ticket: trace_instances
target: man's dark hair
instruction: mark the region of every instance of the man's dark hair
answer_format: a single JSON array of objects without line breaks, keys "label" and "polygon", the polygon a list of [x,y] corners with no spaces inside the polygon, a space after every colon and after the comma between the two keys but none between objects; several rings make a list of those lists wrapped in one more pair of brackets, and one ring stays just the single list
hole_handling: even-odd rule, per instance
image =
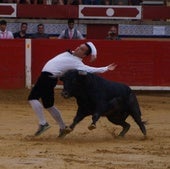
[{"label": "man's dark hair", "polygon": [[21,25],[29,25],[25,22],[22,22]]},{"label": "man's dark hair", "polygon": [[44,24],[41,23],[37,25],[37,29],[39,26],[43,26],[44,28]]},{"label": "man's dark hair", "polygon": [[0,25],[7,25],[7,22],[5,20],[1,20],[0,23]]},{"label": "man's dark hair", "polygon": [[74,23],[74,19],[68,19],[68,25],[70,23]]}]

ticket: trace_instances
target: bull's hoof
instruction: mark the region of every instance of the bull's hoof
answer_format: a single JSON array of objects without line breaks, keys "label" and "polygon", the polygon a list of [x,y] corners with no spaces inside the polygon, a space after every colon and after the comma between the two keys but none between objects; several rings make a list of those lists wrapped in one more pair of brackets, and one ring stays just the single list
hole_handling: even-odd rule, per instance
[{"label": "bull's hoof", "polygon": [[121,138],[119,139],[124,138],[125,135],[120,133],[117,137],[117,138]]},{"label": "bull's hoof", "polygon": [[96,129],[96,125],[94,124],[90,124],[92,125],[88,126],[88,129],[91,130]]},{"label": "bull's hoof", "polygon": [[59,136],[57,137],[62,138],[63,138],[73,130],[74,129],[72,129],[69,127],[65,127],[65,129],[60,129]]},{"label": "bull's hoof", "polygon": [[140,140],[147,140],[148,139],[147,135],[143,135],[145,136]]},{"label": "bull's hoof", "polygon": [[120,137],[124,137],[125,135],[128,131],[130,127],[130,125],[128,124],[125,125],[127,126],[123,128],[123,129],[118,136]]},{"label": "bull's hoof", "polygon": [[65,133],[69,134],[69,133],[73,131],[73,129],[67,126],[65,129]]}]

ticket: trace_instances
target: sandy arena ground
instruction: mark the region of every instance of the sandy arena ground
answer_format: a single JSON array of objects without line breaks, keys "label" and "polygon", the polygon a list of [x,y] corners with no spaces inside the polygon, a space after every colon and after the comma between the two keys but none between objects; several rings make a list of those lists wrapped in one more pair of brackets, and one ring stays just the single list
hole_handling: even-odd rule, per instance
[{"label": "sandy arena ground", "polygon": [[[87,128],[91,121],[91,117],[88,117],[76,126],[75,130],[63,139],[57,139],[59,127],[58,126],[47,112],[45,113],[51,128],[39,137],[34,137],[33,135],[38,126],[36,116],[27,102],[27,96],[30,91],[25,89],[23,90],[0,90],[0,169],[170,169],[170,93],[138,93],[137,95],[143,115],[143,119],[148,121],[147,129],[148,135],[148,139],[143,139],[143,135],[134,121],[130,116],[127,120],[131,125],[131,127],[125,138],[117,138],[116,135],[120,132],[121,128],[108,122],[106,118],[102,118],[98,121],[96,130],[90,131]],[[65,100],[60,96],[60,92],[59,88],[56,92],[56,104],[62,112],[63,119],[65,120],[66,124],[70,124],[75,114],[77,107],[74,99]]]}]

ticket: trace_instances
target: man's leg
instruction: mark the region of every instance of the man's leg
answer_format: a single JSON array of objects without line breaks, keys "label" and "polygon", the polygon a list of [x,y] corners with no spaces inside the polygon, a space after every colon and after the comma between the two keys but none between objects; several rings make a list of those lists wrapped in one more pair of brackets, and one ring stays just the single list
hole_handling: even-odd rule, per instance
[{"label": "man's leg", "polygon": [[60,129],[64,129],[65,128],[65,124],[61,116],[61,114],[59,110],[54,106],[51,107],[46,109],[50,112],[51,115],[59,125],[60,127]]},{"label": "man's leg", "polygon": [[39,122],[39,127],[36,133],[35,132],[35,136],[37,136],[41,134],[45,131],[50,128],[50,127],[45,118],[43,110],[43,106],[41,104],[38,100],[29,100],[29,102],[32,108],[36,114],[38,118]]},{"label": "man's leg", "polygon": [[69,132],[70,134],[70,128],[66,127],[66,126],[61,116],[61,114],[59,110],[54,106],[51,107],[46,109],[50,112],[51,115],[59,125],[60,129],[59,132],[59,136],[57,136],[61,138],[65,137]]}]

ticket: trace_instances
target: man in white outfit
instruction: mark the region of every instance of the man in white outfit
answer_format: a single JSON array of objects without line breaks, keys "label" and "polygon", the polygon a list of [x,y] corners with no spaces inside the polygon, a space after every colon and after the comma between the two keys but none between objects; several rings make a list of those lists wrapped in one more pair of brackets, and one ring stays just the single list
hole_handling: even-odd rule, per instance
[{"label": "man in white outfit", "polygon": [[[59,133],[59,137],[65,136],[66,132],[67,134],[67,129],[68,129],[62,119],[60,111],[54,106],[54,89],[57,84],[58,78],[62,76],[66,71],[73,69],[81,70],[93,73],[103,73],[110,70],[114,70],[117,66],[113,63],[107,66],[103,67],[93,67],[85,65],[82,61],[84,57],[91,56],[91,61],[95,60],[97,56],[97,52],[96,48],[92,42],[88,42],[83,44],[82,44],[75,49],[75,51],[67,51],[56,56],[47,62],[43,68],[40,76],[32,89],[28,98],[29,102],[36,114],[39,120],[39,127],[35,135],[36,136],[40,135],[42,133],[47,130],[50,126],[46,120],[44,116],[43,107],[47,109],[51,115],[59,125],[60,129]],[[41,97],[42,103],[39,100]]]}]

